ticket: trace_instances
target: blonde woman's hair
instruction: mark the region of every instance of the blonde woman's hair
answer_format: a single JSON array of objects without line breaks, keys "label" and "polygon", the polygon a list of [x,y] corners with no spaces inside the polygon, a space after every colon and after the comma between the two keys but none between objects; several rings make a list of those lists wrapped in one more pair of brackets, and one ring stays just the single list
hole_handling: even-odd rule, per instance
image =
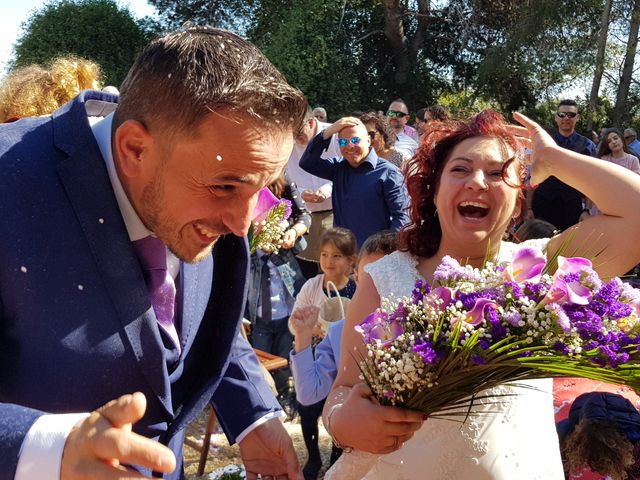
[{"label": "blonde woman's hair", "polygon": [[45,67],[35,64],[17,68],[8,75],[0,86],[0,123],[17,120],[19,118],[49,114],[79,94],[82,90],[91,89],[101,89],[102,75],[99,65],[92,61],[74,56],[67,56],[55,59]]}]

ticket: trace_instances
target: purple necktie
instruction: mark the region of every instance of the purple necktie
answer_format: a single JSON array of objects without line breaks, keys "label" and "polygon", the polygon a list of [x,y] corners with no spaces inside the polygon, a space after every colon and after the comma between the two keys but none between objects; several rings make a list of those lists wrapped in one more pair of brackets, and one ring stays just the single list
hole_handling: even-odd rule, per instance
[{"label": "purple necktie", "polygon": [[143,272],[149,293],[149,297],[159,324],[170,337],[180,352],[180,341],[174,323],[176,289],[173,277],[169,273],[167,269],[167,251],[163,242],[156,237],[148,236],[142,239],[133,241],[134,248],[138,256]]}]

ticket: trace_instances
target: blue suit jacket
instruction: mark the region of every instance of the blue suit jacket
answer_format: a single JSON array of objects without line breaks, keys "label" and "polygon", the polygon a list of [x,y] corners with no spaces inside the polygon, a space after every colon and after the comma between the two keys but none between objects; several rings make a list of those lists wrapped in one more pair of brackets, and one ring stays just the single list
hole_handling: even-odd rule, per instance
[{"label": "blue suit jacket", "polygon": [[280,408],[264,380],[252,349],[238,334],[245,298],[249,259],[246,239],[229,235],[219,241],[210,258],[196,265],[181,265],[180,282],[183,304],[180,329],[183,353],[173,375],[180,378],[171,386],[161,337],[142,274],[109,181],[106,168],[87,121],[87,111],[96,114],[114,109],[115,96],[86,91],[49,117],[28,119],[0,126],[0,460],[0,480],[13,479],[22,440],[35,420],[44,413],[88,412],[123,394],[141,390],[149,403],[144,417],[133,429],[172,447],[178,460],[177,472],[165,478],[182,478],[183,428],[200,413],[208,401],[213,401],[222,425],[230,440],[259,418]]}]

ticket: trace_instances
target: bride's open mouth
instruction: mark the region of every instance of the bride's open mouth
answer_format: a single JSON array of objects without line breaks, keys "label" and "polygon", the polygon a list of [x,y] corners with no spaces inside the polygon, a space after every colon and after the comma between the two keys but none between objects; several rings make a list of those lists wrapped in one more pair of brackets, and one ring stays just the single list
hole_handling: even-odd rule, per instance
[{"label": "bride's open mouth", "polygon": [[466,219],[481,220],[485,218],[490,212],[490,208],[484,203],[473,201],[464,201],[459,204],[457,208],[459,213],[462,217]]}]

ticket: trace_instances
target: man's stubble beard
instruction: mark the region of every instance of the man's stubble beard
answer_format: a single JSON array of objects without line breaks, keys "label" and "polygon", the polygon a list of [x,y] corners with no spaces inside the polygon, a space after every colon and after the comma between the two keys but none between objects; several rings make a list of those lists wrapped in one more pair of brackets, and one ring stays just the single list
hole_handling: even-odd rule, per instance
[{"label": "man's stubble beard", "polygon": [[173,254],[181,260],[188,263],[197,263],[205,259],[210,253],[213,247],[213,244],[205,249],[193,254],[184,250],[180,236],[179,230],[174,233],[171,227],[177,224],[170,216],[166,215],[166,198],[164,194],[164,175],[161,170],[163,165],[159,165],[152,179],[143,189],[141,197],[141,219],[145,226],[155,234],[168,248]]}]

